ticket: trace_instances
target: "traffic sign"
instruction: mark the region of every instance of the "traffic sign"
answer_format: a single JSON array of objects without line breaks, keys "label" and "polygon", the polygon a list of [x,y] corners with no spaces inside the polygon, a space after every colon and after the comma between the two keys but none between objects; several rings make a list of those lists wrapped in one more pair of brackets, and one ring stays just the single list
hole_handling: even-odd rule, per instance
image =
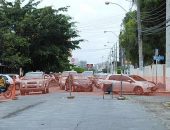
[{"label": "traffic sign", "polygon": [[153,59],[158,61],[163,60],[164,60],[164,56],[158,55],[160,56],[153,56]]}]

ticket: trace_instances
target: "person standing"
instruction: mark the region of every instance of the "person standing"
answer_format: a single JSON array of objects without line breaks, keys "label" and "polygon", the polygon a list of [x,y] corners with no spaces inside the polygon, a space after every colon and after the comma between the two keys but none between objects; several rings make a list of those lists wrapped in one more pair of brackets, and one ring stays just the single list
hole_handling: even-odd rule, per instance
[{"label": "person standing", "polygon": [[5,86],[6,82],[2,75],[0,75],[0,93],[5,91],[6,89],[6,84]]}]

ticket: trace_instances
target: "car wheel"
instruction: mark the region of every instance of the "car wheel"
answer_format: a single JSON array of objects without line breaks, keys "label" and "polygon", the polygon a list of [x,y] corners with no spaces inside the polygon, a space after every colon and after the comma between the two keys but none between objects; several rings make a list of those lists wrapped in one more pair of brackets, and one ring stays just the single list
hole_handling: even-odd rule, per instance
[{"label": "car wheel", "polygon": [[26,90],[25,95],[29,95],[29,91],[27,91]]},{"label": "car wheel", "polygon": [[134,89],[134,93],[137,95],[142,95],[143,94],[143,90],[142,87],[135,87]]},{"label": "car wheel", "polygon": [[76,92],[75,86],[70,87],[72,88],[72,92]]},{"label": "car wheel", "polygon": [[89,86],[88,92],[93,92],[93,87],[91,86]]},{"label": "car wheel", "polygon": [[49,88],[46,88],[46,93],[49,93]]},{"label": "car wheel", "polygon": [[43,91],[42,89],[42,94],[46,94],[46,89],[44,89]]},{"label": "car wheel", "polygon": [[12,87],[10,86],[7,90],[7,91],[3,93],[3,96],[7,99],[8,99],[12,97]]},{"label": "car wheel", "polygon": [[20,95],[25,95],[25,91],[21,90],[20,91]]}]

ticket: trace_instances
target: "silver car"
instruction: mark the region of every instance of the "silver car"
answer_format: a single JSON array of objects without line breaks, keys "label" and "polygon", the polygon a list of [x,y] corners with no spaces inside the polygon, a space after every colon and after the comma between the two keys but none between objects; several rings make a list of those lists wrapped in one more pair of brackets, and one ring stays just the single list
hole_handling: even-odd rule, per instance
[{"label": "silver car", "polygon": [[20,80],[20,91],[21,95],[29,94],[31,92],[39,92],[39,91],[43,93],[43,94],[48,93],[49,93],[49,82],[50,80],[49,75],[44,74],[44,72],[27,72],[24,77]]},{"label": "silver car", "polygon": [[141,95],[147,93],[152,93],[156,91],[157,89],[156,84],[154,82],[148,81],[145,79],[137,75],[128,75],[116,74],[112,74],[114,75],[109,75],[106,79],[103,84],[103,91],[108,92],[106,91],[120,92],[121,90],[121,86],[122,88],[122,92],[130,93],[134,93],[138,95]]}]

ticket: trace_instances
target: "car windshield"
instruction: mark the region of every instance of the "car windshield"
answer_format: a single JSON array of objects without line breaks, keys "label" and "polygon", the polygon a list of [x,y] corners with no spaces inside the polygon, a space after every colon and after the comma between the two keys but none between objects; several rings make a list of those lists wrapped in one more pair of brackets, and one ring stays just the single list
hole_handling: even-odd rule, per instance
[{"label": "car windshield", "polygon": [[83,75],[76,75],[72,77],[74,78],[72,79],[77,80],[88,80],[89,78]]},{"label": "car windshield", "polygon": [[130,77],[137,81],[147,81],[147,80],[137,75],[129,75],[129,77]]},{"label": "car windshield", "polygon": [[70,74],[75,75],[78,73],[75,71],[64,71],[61,76],[64,76],[62,77],[67,76]]},{"label": "car windshield", "polygon": [[43,74],[41,73],[26,73],[24,77],[24,79],[36,79],[43,78]]}]

